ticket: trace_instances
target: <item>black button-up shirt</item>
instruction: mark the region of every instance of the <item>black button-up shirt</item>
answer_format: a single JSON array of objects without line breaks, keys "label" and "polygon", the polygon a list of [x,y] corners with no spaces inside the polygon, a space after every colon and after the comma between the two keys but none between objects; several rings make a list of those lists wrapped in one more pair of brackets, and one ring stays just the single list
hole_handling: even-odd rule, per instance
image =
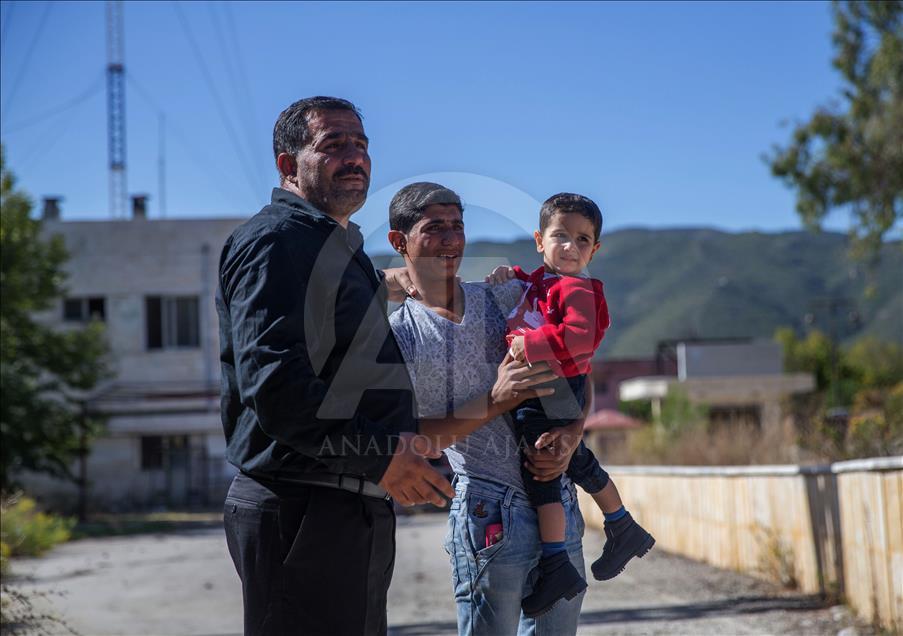
[{"label": "black button-up shirt", "polygon": [[386,291],[380,276],[362,249],[363,239],[357,226],[349,222],[347,230],[307,202],[284,189],[275,188],[271,203],[230,235],[221,254],[216,304],[220,326],[220,354],[222,374],[221,413],[227,444],[227,459],[246,473],[268,479],[287,478],[311,472],[358,475],[378,483],[387,468],[400,432],[417,432],[413,392],[400,351],[391,333],[385,313]]}]

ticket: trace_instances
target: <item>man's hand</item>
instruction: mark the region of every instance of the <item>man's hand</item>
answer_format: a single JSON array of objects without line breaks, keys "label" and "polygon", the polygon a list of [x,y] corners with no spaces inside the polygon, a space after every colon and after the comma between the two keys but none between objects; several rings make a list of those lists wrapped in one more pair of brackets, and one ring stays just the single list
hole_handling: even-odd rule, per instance
[{"label": "man's hand", "polygon": [[527,457],[526,469],[534,475],[534,480],[543,482],[554,480],[567,470],[572,456],[582,439],[583,419],[564,427],[555,428],[542,434],[538,439],[534,447],[524,449]]},{"label": "man's hand", "polygon": [[417,290],[410,277],[406,268],[390,268],[382,270],[387,287],[389,300],[395,302],[401,302],[407,297],[417,298]]},{"label": "man's hand", "polygon": [[445,503],[439,493],[450,499],[455,495],[450,483],[424,459],[424,454],[432,454],[428,448],[419,448],[424,445],[418,442],[419,437],[411,433],[404,433],[399,436],[398,446],[388,468],[379,483],[400,505],[409,506],[425,503],[430,503],[441,508]]},{"label": "man's hand", "polygon": [[548,363],[542,362],[529,366],[523,362],[515,361],[509,350],[498,369],[497,379],[492,389],[490,396],[493,403],[503,405],[505,410],[509,410],[528,398],[547,396],[555,393],[553,388],[530,388],[536,385],[554,380],[557,376],[551,371]]},{"label": "man's hand", "polygon": [[516,277],[513,268],[506,266],[498,266],[487,276],[485,277],[484,282],[494,284],[500,284]]}]

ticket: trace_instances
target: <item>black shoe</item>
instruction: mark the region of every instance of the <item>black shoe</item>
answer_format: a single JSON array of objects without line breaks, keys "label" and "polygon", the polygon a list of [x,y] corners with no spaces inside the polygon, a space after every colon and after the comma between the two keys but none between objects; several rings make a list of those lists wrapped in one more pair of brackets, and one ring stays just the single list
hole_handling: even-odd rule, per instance
[{"label": "black shoe", "polygon": [[586,582],[570,561],[568,553],[564,551],[548,557],[541,558],[539,563],[540,577],[535,584],[533,593],[522,600],[523,614],[532,619],[548,612],[557,601],[563,598],[570,600],[587,588]]},{"label": "black shoe", "polygon": [[591,569],[595,580],[610,580],[622,572],[631,558],[636,557],[642,558],[654,545],[655,539],[637,523],[633,519],[627,512],[622,518],[614,522],[606,523],[604,529],[607,538],[601,557],[592,564]]}]

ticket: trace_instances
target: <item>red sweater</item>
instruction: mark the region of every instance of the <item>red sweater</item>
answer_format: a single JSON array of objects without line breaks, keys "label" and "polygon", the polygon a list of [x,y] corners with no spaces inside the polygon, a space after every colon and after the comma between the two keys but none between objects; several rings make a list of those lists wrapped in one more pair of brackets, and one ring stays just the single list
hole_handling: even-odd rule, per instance
[{"label": "red sweater", "polygon": [[567,378],[590,372],[590,361],[611,323],[601,280],[569,276],[547,275],[543,267],[528,274],[518,267],[513,267],[516,276],[528,284],[518,305],[508,317],[508,340],[517,335],[524,335],[526,357],[529,362],[548,361],[556,374]]}]

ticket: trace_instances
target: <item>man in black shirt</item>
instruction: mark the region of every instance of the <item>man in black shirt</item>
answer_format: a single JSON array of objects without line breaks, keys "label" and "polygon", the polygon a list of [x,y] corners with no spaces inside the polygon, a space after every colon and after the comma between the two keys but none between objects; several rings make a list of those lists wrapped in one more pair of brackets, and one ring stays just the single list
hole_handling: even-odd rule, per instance
[{"label": "man in black shirt", "polygon": [[229,461],[240,469],[225,501],[225,524],[229,550],[243,584],[246,634],[366,634],[386,632],[386,595],[394,562],[394,516],[388,496],[405,505],[442,502],[455,492],[411,442],[418,430],[411,387],[399,349],[390,334],[385,314],[386,297],[414,292],[404,270],[376,271],[362,249],[363,237],[349,218],[366,200],[370,173],[368,144],[357,109],[345,100],[317,97],[298,101],[281,114],[274,129],[274,152],[281,179],[270,204],[233,232],[222,251],[216,302],[220,321],[222,388],[221,408]]}]

